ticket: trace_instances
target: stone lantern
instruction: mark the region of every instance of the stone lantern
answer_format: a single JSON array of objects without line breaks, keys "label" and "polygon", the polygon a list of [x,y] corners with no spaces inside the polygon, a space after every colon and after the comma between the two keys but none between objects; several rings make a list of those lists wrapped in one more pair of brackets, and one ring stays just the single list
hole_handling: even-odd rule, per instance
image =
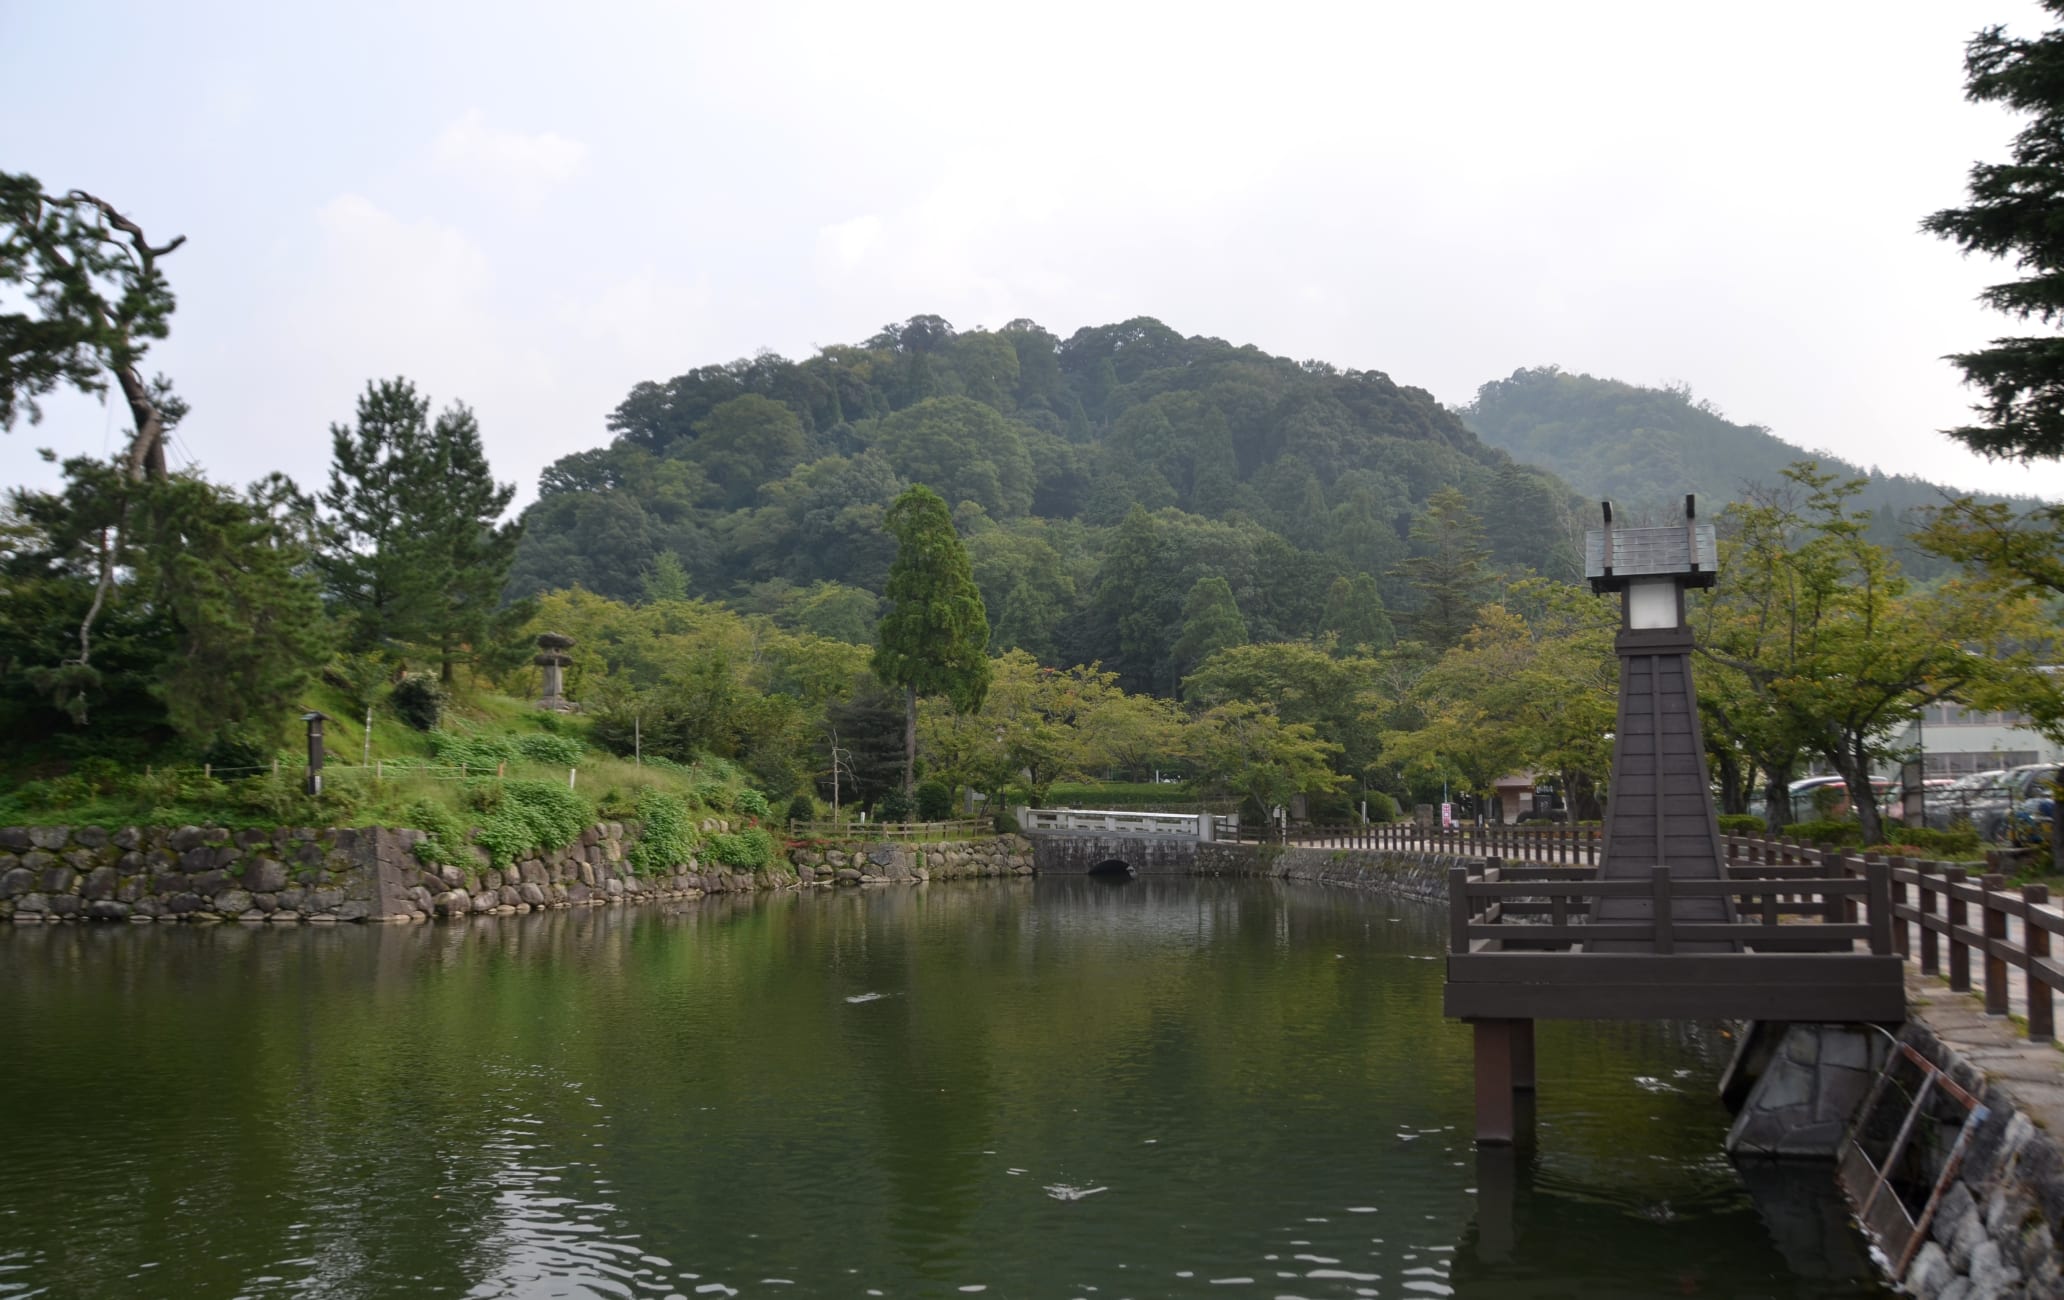
[{"label": "stone lantern", "polygon": [[[1620,593],[1623,617],[1615,648],[1621,664],[1613,762],[1598,878],[1646,882],[1659,864],[1675,878],[1718,881],[1724,877],[1724,852],[1716,817],[1691,671],[1693,636],[1685,620],[1685,590],[1712,586],[1716,580],[1717,545],[1713,526],[1697,522],[1694,497],[1686,496],[1683,524],[1658,527],[1614,527],[1610,502],[1603,505],[1603,527],[1586,534],[1586,575],[1595,593]],[[1672,918],[1692,923],[1732,921],[1732,906],[1719,895],[1675,898]],[[1598,921],[1650,920],[1651,899],[1626,895],[1601,900]],[[1631,946],[1594,942],[1593,950]]]},{"label": "stone lantern", "polygon": [[575,706],[563,696],[563,671],[572,662],[566,652],[576,643],[572,638],[555,632],[547,632],[537,635],[536,642],[541,652],[532,661],[543,670],[542,696],[538,702],[538,708],[560,712],[571,711]]}]

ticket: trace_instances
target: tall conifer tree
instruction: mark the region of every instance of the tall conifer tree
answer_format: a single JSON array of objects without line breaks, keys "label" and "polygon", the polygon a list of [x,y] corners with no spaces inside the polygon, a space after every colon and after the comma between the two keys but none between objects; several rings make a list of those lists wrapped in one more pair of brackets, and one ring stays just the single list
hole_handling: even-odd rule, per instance
[{"label": "tall conifer tree", "polygon": [[899,544],[886,584],[887,611],[878,628],[872,670],[883,683],[903,690],[905,709],[905,792],[913,788],[916,745],[916,701],[919,695],[945,694],[959,712],[978,710],[989,686],[991,668],[987,653],[989,625],[967,552],[954,530],[950,511],[941,496],[919,483],[905,491],[890,505],[883,522]]}]

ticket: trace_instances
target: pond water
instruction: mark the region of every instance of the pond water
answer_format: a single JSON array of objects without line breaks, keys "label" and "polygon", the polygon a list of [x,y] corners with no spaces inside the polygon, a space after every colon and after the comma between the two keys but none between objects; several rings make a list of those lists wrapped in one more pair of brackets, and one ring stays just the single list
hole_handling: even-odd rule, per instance
[{"label": "pond water", "polygon": [[0,931],[0,1296],[1218,1296],[1861,1296],[1881,1291],[1824,1169],[1737,1171],[1720,1153],[1726,1121],[1713,1087],[1730,1045],[1716,1025],[1542,1025],[1535,1146],[1480,1154],[1471,1144],[1469,1033],[1440,1018],[1440,912],[1421,903],[1249,881],[1045,879],[824,892],[409,927],[8,927]]}]

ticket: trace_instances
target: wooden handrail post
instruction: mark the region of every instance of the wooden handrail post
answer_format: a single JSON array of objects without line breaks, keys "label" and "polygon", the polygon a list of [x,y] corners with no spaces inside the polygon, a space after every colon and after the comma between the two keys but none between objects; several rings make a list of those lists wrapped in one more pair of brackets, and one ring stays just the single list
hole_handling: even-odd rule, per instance
[{"label": "wooden handrail post", "polygon": [[1997,873],[1986,873],[1980,883],[1985,895],[1983,902],[1982,931],[1986,939],[1982,960],[1985,1005],[1987,1015],[2005,1017],[2009,1011],[2008,992],[2007,960],[1995,950],[2004,946],[2007,935],[2007,913],[1997,904],[1995,896],[2006,888],[2005,878]]},{"label": "wooden handrail post", "polygon": [[1949,895],[1947,902],[1946,916],[1949,927],[1949,979],[1951,991],[1970,992],[1970,957],[1969,948],[1961,937],[1968,922],[1968,904],[1954,891],[1966,881],[1966,873],[1963,868],[1952,867],[1943,872]]},{"label": "wooden handrail post", "polygon": [[1469,875],[1466,867],[1456,865],[1449,870],[1451,947],[1451,954],[1466,955],[1470,949],[1468,930],[1470,922],[1469,887]]},{"label": "wooden handrail post", "polygon": [[[1868,879],[1873,864],[1883,862],[1879,855],[1865,853],[1859,860],[1848,859],[1842,860],[1840,875]],[[1863,905],[1855,894],[1843,895],[1842,915],[1845,923],[1854,924],[1860,921]]]},{"label": "wooden handrail post", "polygon": [[1933,878],[1940,866],[1930,862],[1917,862],[1916,867],[1917,881],[1916,902],[1920,917],[1919,927],[1920,967],[1923,975],[1934,976],[1940,973],[1940,946],[1938,932],[1928,923],[1937,917],[1939,897]]},{"label": "wooden handrail post", "polygon": [[1672,891],[1670,869],[1666,866],[1659,865],[1651,867],[1651,892],[1654,933],[1654,951],[1659,954],[1672,954],[1674,949]]},{"label": "wooden handrail post", "polygon": [[1891,898],[1891,865],[1881,858],[1866,861],[1865,868],[1868,889],[1867,910],[1871,952],[1876,955],[1890,955],[1894,946]]},{"label": "wooden handrail post", "polygon": [[1907,904],[1907,888],[1905,883],[1892,877],[1892,868],[1897,864],[1888,862],[1887,872],[1888,876],[1893,952],[1904,960],[1909,959],[1912,951],[1912,938],[1908,921],[1897,914]]},{"label": "wooden handrail post", "polygon": [[2051,935],[2034,922],[2034,909],[2049,903],[2049,889],[2040,883],[2022,886],[2021,895],[2028,912],[2024,916],[2024,951],[2026,955],[2027,1013],[2028,1036],[2031,1042],[2054,1042],[2053,990],[2038,975],[2041,964],[2050,957]]}]

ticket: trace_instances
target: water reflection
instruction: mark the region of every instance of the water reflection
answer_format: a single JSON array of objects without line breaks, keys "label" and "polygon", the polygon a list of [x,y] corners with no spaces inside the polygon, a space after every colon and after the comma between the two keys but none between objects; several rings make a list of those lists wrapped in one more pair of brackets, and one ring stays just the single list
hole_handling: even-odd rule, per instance
[{"label": "water reflection", "polygon": [[1479,1154],[1468,1141],[1468,1037],[1439,1018],[1439,913],[1346,891],[1154,877],[961,883],[515,917],[456,926],[332,929],[22,928],[0,931],[0,1106],[9,1118],[8,1179],[0,1182],[0,1295],[635,1296],[757,1294],[1227,1295],[1873,1294],[1867,1275],[1825,1263],[1856,1245],[1819,1183],[1764,1173],[1747,1185],[1716,1153],[1725,1122],[1710,1094],[1726,1044],[1706,1025],[1543,1026],[1536,1148]]}]

